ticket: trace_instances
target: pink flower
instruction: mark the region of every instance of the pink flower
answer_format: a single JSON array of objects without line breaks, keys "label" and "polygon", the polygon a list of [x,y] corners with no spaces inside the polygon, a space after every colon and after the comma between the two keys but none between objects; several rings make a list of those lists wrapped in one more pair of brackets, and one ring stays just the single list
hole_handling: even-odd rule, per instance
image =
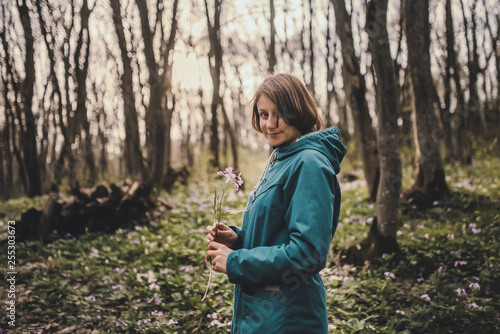
[{"label": "pink flower", "polygon": [[400,310],[396,310],[396,314],[398,314],[405,315],[405,311]]},{"label": "pink flower", "polygon": [[384,274],[387,278],[388,277],[392,279],[395,279],[396,278],[394,274],[390,272],[384,272]]},{"label": "pink flower", "polygon": [[472,283],[469,285],[469,289],[470,288],[474,290],[480,290],[480,285],[477,283]]},{"label": "pink flower", "polygon": [[167,324],[169,326],[178,324],[178,321],[174,319],[170,319]]},{"label": "pink flower", "polygon": [[420,296],[421,299],[429,302],[430,300],[431,302],[430,296],[429,298],[428,294],[424,294]]},{"label": "pink flower", "polygon": [[423,282],[424,280],[424,278],[418,278],[417,281],[419,283]]},{"label": "pink flower", "polygon": [[466,289],[459,288],[455,291],[457,291],[458,296],[463,295],[463,296],[467,296],[467,294],[465,290]]},{"label": "pink flower", "polygon": [[123,290],[123,287],[119,284],[115,285],[113,285],[112,288],[113,290],[120,289],[120,291]]},{"label": "pink flower", "polygon": [[163,315],[163,312],[161,311],[154,310],[152,313],[152,315],[161,316]]}]

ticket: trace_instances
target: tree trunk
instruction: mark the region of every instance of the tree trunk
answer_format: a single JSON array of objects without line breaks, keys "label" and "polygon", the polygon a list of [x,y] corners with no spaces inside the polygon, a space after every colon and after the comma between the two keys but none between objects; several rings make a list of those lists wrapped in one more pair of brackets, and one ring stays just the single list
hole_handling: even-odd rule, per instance
[{"label": "tree trunk", "polygon": [[[87,90],[86,83],[88,74],[90,47],[90,38],[88,22],[91,11],[88,7],[87,0],[83,0],[83,2],[80,13],[81,25],[74,57],[75,62],[75,71],[77,86],[77,103],[75,115],[78,115],[78,121],[81,125],[85,136],[82,142],[84,146],[82,152],[90,174],[89,181],[90,185],[93,185],[97,179],[97,171],[96,169],[94,153],[92,149],[92,140],[90,132],[90,124],[87,115],[87,109],[86,105],[87,101]],[[83,56],[83,64],[80,63]]]},{"label": "tree trunk", "polygon": [[121,77],[121,86],[123,98],[123,104],[125,119],[125,145],[124,154],[128,173],[133,176],[140,174],[143,183],[147,178],[147,173],[140,145],[140,136],[139,131],[135,97],[133,86],[133,72],[125,37],[120,6],[120,0],[110,0],[110,4],[112,9],[112,16],[120,50],[123,68],[123,73]]},{"label": "tree trunk", "polygon": [[369,4],[367,10],[366,30],[369,36],[369,50],[371,54],[376,76],[376,92],[378,128],[378,148],[380,159],[380,176],[376,201],[377,230],[383,239],[392,241],[379,245],[392,246],[396,245],[395,249],[379,249],[380,254],[399,251],[397,244],[397,231],[400,224],[399,211],[399,200],[401,188],[402,171],[399,150],[399,130],[397,122],[398,114],[398,97],[396,93],[398,89],[393,61],[391,57],[389,41],[387,30],[387,6],[388,0],[372,0]]},{"label": "tree trunk", "polygon": [[315,64],[314,66],[315,58],[314,48],[313,29],[313,4],[312,0],[309,0],[309,15],[310,13],[309,20],[309,57],[310,73],[308,85],[308,88],[310,92],[314,99],[316,97],[315,84]]},{"label": "tree trunk", "polygon": [[162,105],[165,111],[165,132],[166,136],[165,149],[165,161],[166,171],[171,170],[171,137],[172,119],[175,108],[176,99],[172,89],[172,82],[173,52],[175,45],[175,41],[177,29],[177,16],[178,0],[175,0],[173,4],[172,13],[172,20],[170,28],[170,33],[168,39],[165,36],[164,28],[161,29],[162,50],[161,55],[163,63],[163,77],[162,77],[164,88],[163,100]]},{"label": "tree trunk", "polygon": [[364,77],[360,72],[359,60],[354,51],[354,47],[351,24],[351,18],[347,12],[344,0],[330,0],[334,6],[335,12],[337,33],[341,41],[342,46],[343,66],[342,70],[345,94],[353,116],[356,142],[363,165],[364,173],[368,188],[369,197],[372,201],[376,200],[377,189],[380,175],[379,162],[375,132],[372,126],[372,120],[370,116],[366,99],[366,89]]},{"label": "tree trunk", "polygon": [[269,56],[269,65],[268,70],[267,70],[269,74],[274,74],[275,68],[277,62],[276,58],[275,45],[275,37],[276,33],[275,22],[275,11],[274,0],[270,0],[270,16],[271,14],[270,21],[270,40],[268,58]]},{"label": "tree trunk", "polygon": [[441,156],[433,136],[436,122],[434,111],[434,90],[430,67],[430,55],[429,51],[430,41],[429,6],[429,0],[405,0],[405,28],[408,51],[408,65],[410,73],[411,85],[413,95],[412,105],[415,118],[414,125],[414,132],[417,152],[418,166],[414,187],[422,190],[426,196],[423,205],[429,205],[434,201],[444,197],[448,192]]},{"label": "tree trunk", "polygon": [[220,167],[219,156],[219,147],[218,124],[218,110],[222,105],[222,100],[220,96],[221,69],[222,67],[222,52],[220,24],[220,20],[222,0],[215,0],[214,3],[213,25],[212,26],[207,0],[204,0],[207,22],[208,33],[210,42],[209,61],[210,72],[213,85],[213,90],[211,108],[210,143],[210,160],[213,167],[218,169]]},{"label": "tree trunk", "polygon": [[142,34],[144,45],[144,54],[149,72],[149,80],[148,78],[150,92],[149,107],[148,111],[151,122],[148,123],[149,129],[147,129],[151,134],[152,141],[148,151],[151,171],[150,178],[147,183],[160,189],[163,183],[165,164],[166,128],[165,120],[162,109],[163,83],[159,74],[159,66],[155,58],[155,54],[153,46],[153,36],[149,22],[149,14],[146,0],[135,0],[139,10],[141,22]]},{"label": "tree trunk", "polygon": [[18,120],[25,123],[24,131],[21,132],[22,137],[22,141],[23,158],[25,163],[28,183],[28,196],[33,197],[41,194],[41,182],[40,171],[38,163],[37,148],[37,127],[35,123],[35,118],[32,109],[32,103],[34,91],[35,75],[34,52],[34,40],[28,8],[25,0],[20,3],[16,2],[22,24],[25,40],[25,76],[22,87],[22,95],[24,119]]}]

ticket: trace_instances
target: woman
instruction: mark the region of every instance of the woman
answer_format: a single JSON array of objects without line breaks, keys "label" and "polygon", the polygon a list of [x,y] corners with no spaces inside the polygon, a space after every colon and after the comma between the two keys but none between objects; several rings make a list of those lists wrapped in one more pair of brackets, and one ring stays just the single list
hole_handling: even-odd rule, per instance
[{"label": "woman", "polygon": [[215,270],[227,274],[229,281],[235,284],[232,333],[302,333],[328,333],[328,323],[325,288],[318,273],[325,267],[331,241],[336,230],[340,205],[340,190],[336,175],[340,170],[340,163],[347,150],[340,140],[338,128],[330,128],[319,132],[321,121],[313,100],[303,83],[293,75],[279,74],[267,78],[259,87],[252,100],[253,109],[252,124],[255,130],[263,134],[274,149],[257,186],[249,197],[241,228],[220,225],[216,232],[215,226],[207,226],[209,249],[207,253],[207,260],[211,259]]}]

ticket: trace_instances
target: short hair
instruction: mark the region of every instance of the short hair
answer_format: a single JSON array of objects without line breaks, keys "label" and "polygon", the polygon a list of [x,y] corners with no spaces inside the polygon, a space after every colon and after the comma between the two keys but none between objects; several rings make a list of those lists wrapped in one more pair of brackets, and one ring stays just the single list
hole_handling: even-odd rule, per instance
[{"label": "short hair", "polygon": [[311,95],[301,80],[294,76],[289,74],[276,74],[267,78],[260,84],[251,101],[252,107],[252,127],[257,131],[262,133],[260,126],[260,117],[258,112],[257,103],[259,99],[263,94],[271,100],[275,104],[280,117],[285,123],[298,129],[302,135],[315,131],[320,130],[322,122],[317,110],[315,103]]}]

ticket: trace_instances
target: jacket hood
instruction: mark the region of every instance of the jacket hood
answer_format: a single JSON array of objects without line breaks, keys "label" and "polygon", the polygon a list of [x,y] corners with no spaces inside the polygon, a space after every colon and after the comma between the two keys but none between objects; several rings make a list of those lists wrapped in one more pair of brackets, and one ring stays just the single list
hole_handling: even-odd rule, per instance
[{"label": "jacket hood", "polygon": [[320,152],[326,156],[331,163],[336,174],[340,173],[340,164],[347,151],[347,149],[340,139],[340,129],[333,127],[331,127],[324,130],[310,133],[302,136],[295,142],[287,146],[277,148],[277,160],[283,160],[303,150],[310,149]]}]

